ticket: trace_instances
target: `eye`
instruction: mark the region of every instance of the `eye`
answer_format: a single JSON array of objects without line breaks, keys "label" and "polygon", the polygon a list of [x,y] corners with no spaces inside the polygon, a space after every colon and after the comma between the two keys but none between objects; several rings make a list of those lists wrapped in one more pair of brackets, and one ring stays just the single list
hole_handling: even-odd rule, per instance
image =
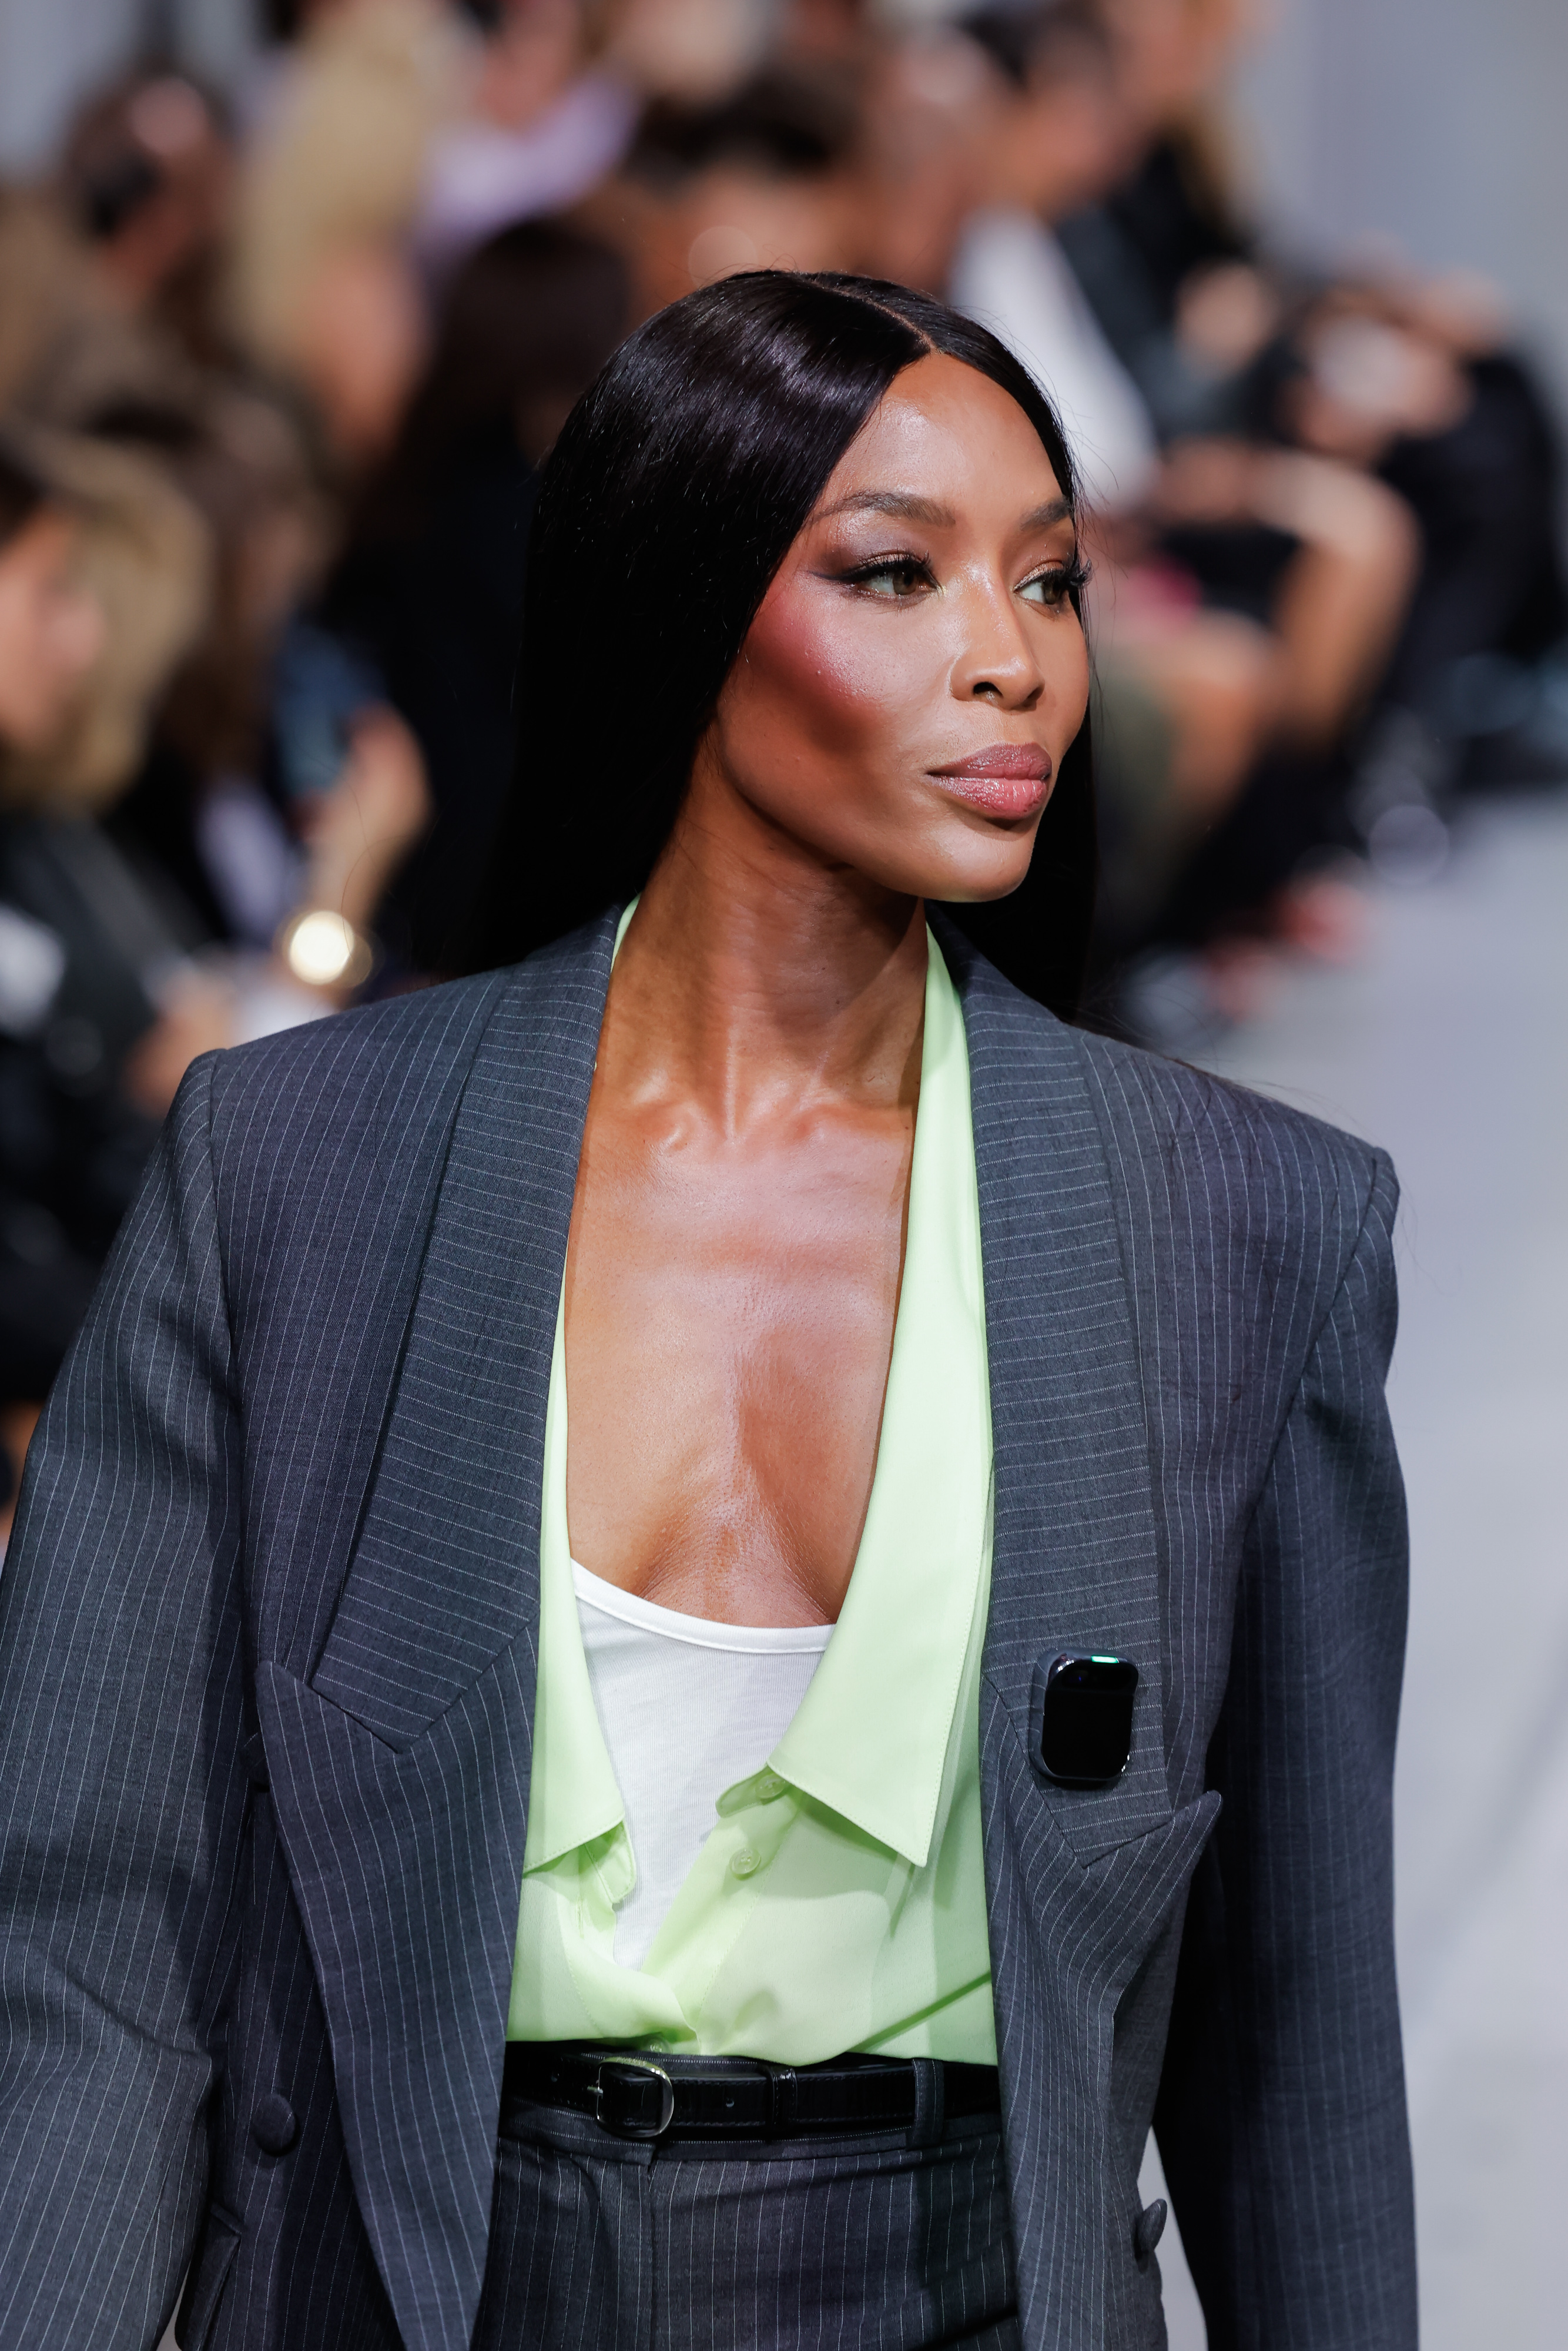
[{"label": "eye", "polygon": [[936,587],[935,576],[926,559],[905,554],[878,558],[857,567],[843,575],[847,582],[867,593],[891,601],[907,601]]},{"label": "eye", "polygon": [[1016,592],[1042,610],[1057,610],[1068,603],[1073,591],[1082,590],[1088,582],[1089,568],[1075,555],[1068,564],[1052,564],[1022,582]]}]

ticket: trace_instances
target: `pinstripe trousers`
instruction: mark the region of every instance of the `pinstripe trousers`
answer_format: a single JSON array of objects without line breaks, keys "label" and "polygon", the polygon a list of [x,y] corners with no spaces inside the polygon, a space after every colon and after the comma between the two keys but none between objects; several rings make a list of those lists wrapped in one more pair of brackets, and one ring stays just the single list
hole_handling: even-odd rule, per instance
[{"label": "pinstripe trousers", "polygon": [[613,2139],[588,2117],[529,2105],[499,2142],[488,2263],[473,2348],[479,2351],[1019,2351],[1015,2273],[1000,2130],[988,2117],[954,2123],[933,2147],[912,2147],[904,2133],[744,2147],[696,2141],[656,2148]]}]

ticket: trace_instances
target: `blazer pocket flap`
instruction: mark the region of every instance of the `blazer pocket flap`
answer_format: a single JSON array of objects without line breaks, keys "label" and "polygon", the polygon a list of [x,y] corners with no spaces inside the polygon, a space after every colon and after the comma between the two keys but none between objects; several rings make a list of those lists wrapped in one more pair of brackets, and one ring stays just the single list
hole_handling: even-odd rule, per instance
[{"label": "blazer pocket flap", "polygon": [[1057,1929],[1071,1942],[1081,1964],[1093,1954],[1103,1982],[1117,1999],[1185,1897],[1193,1874],[1222,1805],[1218,1794],[1210,1792],[1172,1813],[1163,1823],[1099,1856],[1091,1866],[1074,1871],[1072,1893],[1061,1896]]}]

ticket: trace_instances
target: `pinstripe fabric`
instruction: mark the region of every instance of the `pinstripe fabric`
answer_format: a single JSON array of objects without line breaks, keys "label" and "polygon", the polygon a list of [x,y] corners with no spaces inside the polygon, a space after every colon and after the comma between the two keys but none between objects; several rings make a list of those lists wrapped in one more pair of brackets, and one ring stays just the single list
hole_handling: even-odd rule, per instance
[{"label": "pinstripe fabric", "polygon": [[[460,2351],[485,2277],[507,1991],[526,1818],[535,1656],[539,1472],[550,1339],[613,925],[609,918],[518,968],[248,1047],[193,1071],[35,1447],[0,1607],[0,2351],[129,2351],[155,2341],[189,2259],[184,2351]],[[1159,2343],[1157,2267],[1134,2250],[1136,2163],[1153,2106],[1216,2346],[1402,2346],[1414,2341],[1410,2204],[1389,1931],[1389,1785],[1403,1612],[1403,1521],[1380,1385],[1392,1334],[1390,1171],[1349,1138],[1187,1071],[1061,1029],[946,933],[967,1011],[984,1236],[997,1465],[996,1551],[981,1719],[987,1869],[1021,2339],[1033,2351]],[[1030,1727],[1041,1660],[1075,1641],[1133,1655],[1143,1672],[1129,1773],[1109,1792],[1053,1789],[1031,1767]]]},{"label": "pinstripe fabric", "polygon": [[523,2137],[500,2140],[489,2268],[475,2337],[476,2351],[515,2351],[525,2344],[565,2351],[1018,2351],[1005,2171],[995,2126],[958,2126],[936,2147],[910,2148],[904,2134],[814,2147],[648,2149],[616,2143],[586,2118],[536,2110]]}]

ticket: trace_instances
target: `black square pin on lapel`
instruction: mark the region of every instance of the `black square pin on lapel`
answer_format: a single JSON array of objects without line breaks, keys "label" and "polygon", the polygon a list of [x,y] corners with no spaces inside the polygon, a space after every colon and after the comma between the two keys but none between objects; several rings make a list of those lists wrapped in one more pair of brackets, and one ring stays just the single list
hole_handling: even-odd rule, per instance
[{"label": "black square pin on lapel", "polygon": [[1066,1653],[1056,1656],[1046,1672],[1040,1714],[1039,1761],[1047,1777],[1064,1787],[1101,1790],[1113,1785],[1124,1773],[1130,1757],[1134,1706],[1139,1677],[1137,1667],[1125,1659],[1102,1655]]}]

